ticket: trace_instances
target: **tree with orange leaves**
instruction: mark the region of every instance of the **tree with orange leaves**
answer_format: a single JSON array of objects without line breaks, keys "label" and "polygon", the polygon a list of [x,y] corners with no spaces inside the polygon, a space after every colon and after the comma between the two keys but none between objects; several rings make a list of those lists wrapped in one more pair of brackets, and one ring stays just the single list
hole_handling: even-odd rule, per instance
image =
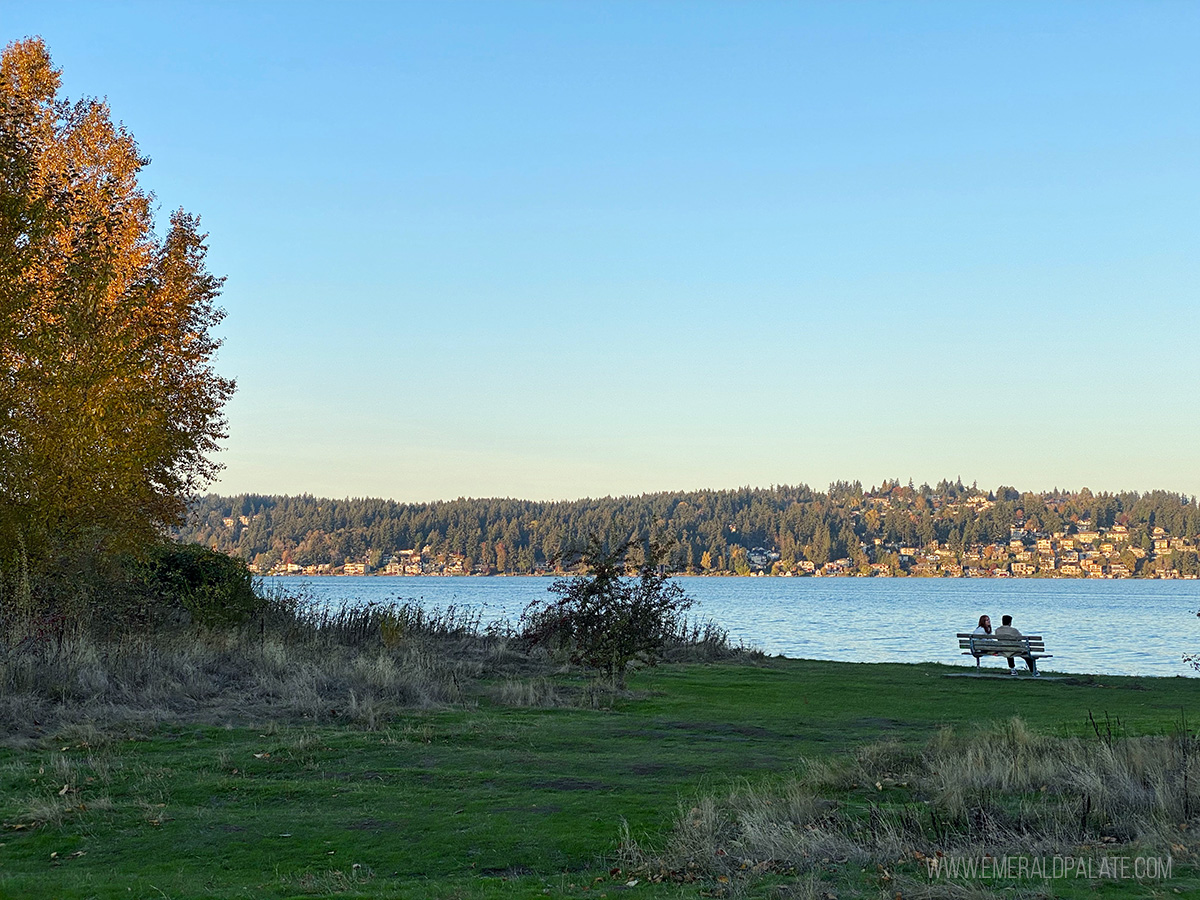
[{"label": "tree with orange leaves", "polygon": [[211,360],[220,343],[211,333],[224,314],[215,304],[223,280],[207,272],[205,239],[197,218],[180,210],[172,215],[166,236],[155,236],[153,197],[137,183],[146,162],[129,131],[112,121],[107,104],[91,98],[72,103],[59,97],[60,76],[40,38],[8,44],[0,58],[0,612],[53,612],[116,553],[137,551],[157,539],[165,527],[182,521],[186,497],[207,483],[219,468],[210,458],[226,428],[222,410],[235,385],[215,372]]}]

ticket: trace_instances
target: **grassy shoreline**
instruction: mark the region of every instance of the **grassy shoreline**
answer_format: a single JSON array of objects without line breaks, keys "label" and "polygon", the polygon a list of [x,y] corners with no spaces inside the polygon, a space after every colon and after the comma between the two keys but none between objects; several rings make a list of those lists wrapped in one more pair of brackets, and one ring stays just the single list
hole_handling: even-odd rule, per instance
[{"label": "grassy shoreline", "polygon": [[[0,751],[0,897],[285,897],[298,896],[427,897],[596,896],[624,891],[650,897],[714,896],[893,895],[895,885],[846,861],[766,872],[744,884],[705,872],[654,881],[648,865],[700,801],[748,789],[768,792],[817,761],[838,764],[878,744],[922,748],[947,727],[964,734],[1019,718],[1032,731],[1057,739],[1103,740],[1095,724],[1121,739],[1174,734],[1200,720],[1200,684],[1191,679],[1076,676],[1058,680],[948,678],[955,668],[930,664],[857,664],[769,658],[710,664],[671,665],[639,673],[624,695],[610,695],[601,707],[513,707],[496,691],[465,705],[393,711],[374,722],[272,717],[255,707],[253,720],[238,723],[140,722],[127,735],[68,726],[34,744]],[[1168,892],[1200,886],[1187,855],[1179,857]],[[1153,884],[1102,884],[1112,896],[1146,896]],[[637,872],[628,842],[622,851],[622,829],[644,852]],[[1051,882],[1057,897],[1095,886]],[[862,799],[843,786],[835,800],[850,809]],[[564,689],[584,687],[580,680],[558,675]],[[975,897],[989,896],[995,885],[975,885]],[[911,882],[933,897],[941,887]]]}]

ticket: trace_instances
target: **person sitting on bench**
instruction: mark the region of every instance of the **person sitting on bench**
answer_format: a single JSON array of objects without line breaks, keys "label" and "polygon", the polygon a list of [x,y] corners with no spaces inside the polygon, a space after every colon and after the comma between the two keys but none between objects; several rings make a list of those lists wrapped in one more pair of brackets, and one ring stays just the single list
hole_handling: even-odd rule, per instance
[{"label": "person sitting on bench", "polygon": [[[1002,626],[995,629],[995,637],[1002,638],[1021,639],[1023,636],[1019,630],[1012,626],[1012,615],[1002,615]],[[1022,654],[1021,657],[1025,662],[1030,672],[1034,675],[1038,675],[1035,660],[1029,654]],[[1011,676],[1017,674],[1013,655],[1006,655]]]}]

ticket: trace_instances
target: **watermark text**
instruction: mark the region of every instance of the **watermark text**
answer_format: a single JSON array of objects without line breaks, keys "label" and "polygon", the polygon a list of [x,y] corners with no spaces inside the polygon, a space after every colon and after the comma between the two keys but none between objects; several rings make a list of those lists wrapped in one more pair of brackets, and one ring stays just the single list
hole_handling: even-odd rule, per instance
[{"label": "watermark text", "polygon": [[937,880],[963,881],[998,880],[1053,880],[1062,879],[1164,881],[1172,877],[1173,860],[1172,856],[1125,856],[1107,855],[1094,857],[1009,855],[1001,856],[947,856],[925,857],[929,878]]}]

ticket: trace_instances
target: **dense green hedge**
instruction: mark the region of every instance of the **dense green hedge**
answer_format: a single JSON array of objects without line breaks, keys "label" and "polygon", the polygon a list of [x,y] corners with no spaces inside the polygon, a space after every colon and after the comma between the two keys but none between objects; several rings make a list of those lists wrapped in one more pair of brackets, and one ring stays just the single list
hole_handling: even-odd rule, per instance
[{"label": "dense green hedge", "polygon": [[243,561],[200,545],[171,543],[155,546],[144,566],[140,579],[152,603],[161,609],[185,609],[195,623],[207,626],[244,624],[260,608],[263,602],[254,589],[253,576]]}]

